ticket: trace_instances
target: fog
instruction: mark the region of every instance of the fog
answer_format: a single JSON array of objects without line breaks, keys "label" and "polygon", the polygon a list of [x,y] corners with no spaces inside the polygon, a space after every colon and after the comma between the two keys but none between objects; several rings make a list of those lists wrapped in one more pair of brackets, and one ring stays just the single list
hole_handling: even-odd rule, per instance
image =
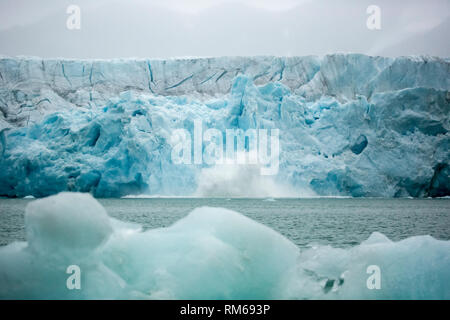
[{"label": "fog", "polygon": [[[189,1],[175,0],[129,0],[125,1],[111,0],[0,0],[0,55],[28,55],[44,57],[83,58],[119,58],[123,57],[156,58],[204,56],[238,56],[261,55],[291,56],[296,55],[321,55],[337,52],[355,52],[373,55],[397,56],[404,55],[425,55],[450,56],[449,26],[450,0],[410,0],[406,1],[394,0],[350,0],[346,1],[324,0],[279,0],[275,1],[261,0],[193,0]],[[381,9],[381,30],[369,30],[365,24],[369,16],[365,10],[374,3]],[[79,30],[70,30],[65,26],[69,15],[66,11],[70,4],[78,5],[81,10]]]}]

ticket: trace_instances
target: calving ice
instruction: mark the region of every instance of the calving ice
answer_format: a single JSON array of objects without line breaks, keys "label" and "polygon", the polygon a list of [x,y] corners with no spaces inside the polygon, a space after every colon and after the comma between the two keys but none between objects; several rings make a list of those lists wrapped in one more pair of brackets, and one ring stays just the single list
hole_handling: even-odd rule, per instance
[{"label": "calving ice", "polygon": [[193,144],[190,132],[185,129],[175,129],[171,137],[172,149],[171,158],[173,163],[189,165],[193,164],[200,165],[204,163],[208,165],[224,164],[251,165],[260,165],[260,175],[274,175],[278,174],[280,149],[279,138],[279,129],[270,129],[270,148],[268,141],[268,129],[248,129],[245,131],[242,129],[225,129],[225,143],[223,132],[215,128],[210,128],[203,132],[203,124],[200,119],[194,120],[193,139]]}]

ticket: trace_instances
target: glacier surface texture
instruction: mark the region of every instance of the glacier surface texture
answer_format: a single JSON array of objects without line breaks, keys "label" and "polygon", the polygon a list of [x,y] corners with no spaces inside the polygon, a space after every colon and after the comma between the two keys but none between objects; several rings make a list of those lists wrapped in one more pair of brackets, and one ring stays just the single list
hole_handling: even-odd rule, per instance
[{"label": "glacier surface texture", "polygon": [[[409,57],[389,58],[350,54],[335,54],[319,57],[236,57],[160,60],[44,60],[37,58],[0,58],[0,196],[15,197],[33,196],[42,197],[65,191],[89,192],[98,197],[118,197],[136,194],[161,195],[240,196],[330,196],[437,197],[450,195],[450,118],[450,60],[430,57]],[[280,159],[278,175],[263,179],[245,168],[235,171],[203,164],[192,165],[176,164],[171,160],[171,136],[175,129],[183,128],[193,133],[194,119],[202,119],[204,128],[215,128],[223,132],[227,129],[280,129]],[[254,190],[248,195],[242,190]]]}]

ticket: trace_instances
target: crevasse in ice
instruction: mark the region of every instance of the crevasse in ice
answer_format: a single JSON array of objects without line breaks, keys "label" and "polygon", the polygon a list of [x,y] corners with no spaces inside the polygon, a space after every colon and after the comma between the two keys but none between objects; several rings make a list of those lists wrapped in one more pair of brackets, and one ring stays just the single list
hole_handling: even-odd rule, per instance
[{"label": "crevasse in ice", "polygon": [[[372,234],[369,239],[352,248],[340,249],[329,246],[318,246],[301,250],[280,234],[236,212],[218,208],[198,208],[170,227],[142,231],[140,226],[119,221],[109,217],[101,205],[90,194],[63,193],[34,201],[28,205],[25,216],[27,242],[16,242],[0,248],[0,299],[41,299],[299,299],[450,299],[450,241],[441,241],[428,236],[416,236],[394,243],[379,233]],[[369,289],[367,283],[371,276],[370,265],[380,269],[380,289]],[[74,272],[68,266],[79,266],[80,289],[74,289],[66,284]]]},{"label": "crevasse in ice", "polygon": [[[156,60],[43,60],[36,58],[0,58],[0,196],[19,197],[30,195],[41,197],[64,191],[90,192],[97,197],[118,197],[132,194],[209,196],[214,188],[213,196],[354,196],[421,197],[450,195],[450,139],[448,131],[450,126],[450,64],[448,59],[425,57],[382,58],[353,54],[337,54],[321,57],[253,57]],[[251,170],[234,168],[228,176],[236,177],[234,181],[223,181],[222,176],[206,165],[177,165],[172,162],[170,137],[175,129],[184,128],[193,134],[194,119],[202,119],[204,128],[215,128],[223,132],[227,129],[263,128],[280,130],[280,161],[278,175],[270,177],[249,177]],[[241,190],[253,190],[248,195]]]}]

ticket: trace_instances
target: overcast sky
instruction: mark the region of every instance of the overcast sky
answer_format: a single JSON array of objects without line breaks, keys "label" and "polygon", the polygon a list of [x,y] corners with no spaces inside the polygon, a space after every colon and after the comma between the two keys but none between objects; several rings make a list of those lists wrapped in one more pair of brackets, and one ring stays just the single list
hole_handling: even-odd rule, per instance
[{"label": "overcast sky", "polygon": [[[85,58],[124,58],[128,57],[157,58],[196,56],[233,56],[266,55],[288,56],[299,55],[321,55],[337,52],[354,52],[376,55],[392,56],[422,54],[450,57],[450,0],[246,0],[24,0],[0,0],[0,55],[30,55],[44,57]],[[69,15],[66,11],[70,4],[78,5],[81,10],[81,29],[71,31],[65,26]],[[365,24],[369,16],[366,11],[369,5],[377,5],[381,10],[381,30],[369,30]]]}]

